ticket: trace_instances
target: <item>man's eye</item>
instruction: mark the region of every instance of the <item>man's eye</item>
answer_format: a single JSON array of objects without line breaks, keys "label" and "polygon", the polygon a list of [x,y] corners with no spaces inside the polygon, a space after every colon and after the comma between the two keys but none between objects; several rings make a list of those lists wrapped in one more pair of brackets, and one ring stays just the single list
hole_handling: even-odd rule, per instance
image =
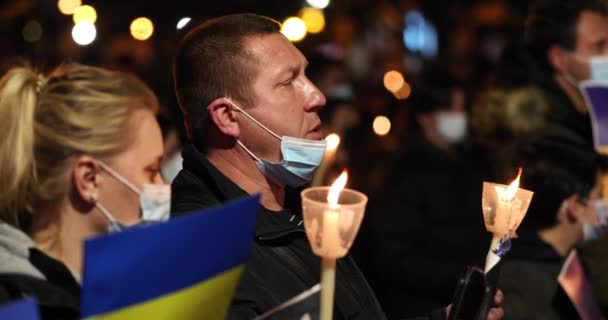
[{"label": "man's eye", "polygon": [[292,78],[289,79],[281,83],[281,86],[287,86],[292,84],[294,79]]}]

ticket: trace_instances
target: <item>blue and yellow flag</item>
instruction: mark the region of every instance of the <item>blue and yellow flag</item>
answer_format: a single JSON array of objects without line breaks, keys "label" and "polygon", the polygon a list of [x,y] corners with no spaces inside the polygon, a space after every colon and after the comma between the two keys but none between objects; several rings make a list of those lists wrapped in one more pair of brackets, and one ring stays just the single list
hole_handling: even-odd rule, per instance
[{"label": "blue and yellow flag", "polygon": [[98,319],[181,319],[224,319],[250,250],[254,235],[256,213],[259,205],[259,196],[253,196],[224,206],[178,217],[166,223],[134,229],[86,241],[81,314],[83,318]]},{"label": "blue and yellow flag", "polygon": [[0,319],[5,320],[40,320],[40,315],[38,307],[35,299],[29,297],[17,301],[8,303],[0,306]]}]

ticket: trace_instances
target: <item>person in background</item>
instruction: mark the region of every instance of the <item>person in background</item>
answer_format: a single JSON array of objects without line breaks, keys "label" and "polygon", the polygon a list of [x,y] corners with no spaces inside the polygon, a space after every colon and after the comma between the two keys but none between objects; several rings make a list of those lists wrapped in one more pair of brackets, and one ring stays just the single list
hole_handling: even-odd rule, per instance
[{"label": "person in background", "polygon": [[431,88],[415,88],[408,106],[410,113],[410,130],[405,134],[403,151],[389,172],[391,177],[384,187],[385,196],[370,201],[369,213],[366,217],[366,243],[367,252],[360,252],[356,257],[367,261],[365,272],[390,318],[396,319],[421,313],[450,303],[458,279],[468,265],[481,265],[490,240],[489,234],[485,231],[481,210],[481,174],[478,169],[471,148],[467,146],[468,119],[463,91],[454,84]]},{"label": "person in background", "polygon": [[541,90],[548,102],[550,108],[546,115],[546,126],[553,130],[569,130],[591,144],[592,140],[591,126],[586,105],[578,86],[584,80],[597,79],[597,73],[606,66],[608,54],[608,4],[601,0],[582,0],[578,1],[558,0],[538,0],[532,6],[526,21],[522,42],[509,45],[505,50],[499,62],[494,85],[499,88],[507,89],[532,85]]},{"label": "person in background", "polygon": [[[174,75],[176,94],[187,125],[190,144],[183,149],[184,167],[172,183],[173,198],[171,211],[175,214],[218,205],[249,194],[261,193],[261,208],[258,213],[254,244],[246,269],[237,289],[229,315],[229,319],[250,319],[275,307],[315,285],[320,279],[320,259],[312,252],[304,231],[298,190],[309,182],[323,157],[325,145],[317,111],[325,105],[325,97],[306,76],[307,59],[280,31],[280,24],[269,18],[253,14],[235,14],[212,19],[192,29],[181,41],[174,62]],[[334,319],[385,319],[384,314],[366,280],[351,257],[347,256],[337,261]],[[441,308],[431,315],[439,319],[445,319],[445,309]],[[493,309],[489,318],[501,318],[502,309]]]},{"label": "person in background", "polygon": [[161,133],[155,118],[158,107],[156,97],[144,83],[132,76],[99,68],[66,63],[46,76],[28,67],[13,67],[0,79],[0,255],[0,301],[4,302],[30,296],[36,297],[44,319],[79,319],[80,286],[83,256],[83,241],[88,238],[120,230],[143,221],[167,218],[169,197],[164,197],[165,207],[143,206],[158,200],[154,195],[170,191],[158,173],[163,149]]},{"label": "person in background", "polygon": [[601,197],[600,158],[588,145],[576,143],[560,136],[542,136],[529,143],[523,143],[518,153],[523,171],[521,182],[521,187],[535,192],[526,215],[517,231],[518,237],[512,241],[512,248],[500,265],[499,287],[503,290],[505,297],[504,304],[506,319],[578,319],[576,311],[557,281],[563,263],[570,250],[581,244],[585,239],[585,224],[597,225],[598,219],[597,205]]}]

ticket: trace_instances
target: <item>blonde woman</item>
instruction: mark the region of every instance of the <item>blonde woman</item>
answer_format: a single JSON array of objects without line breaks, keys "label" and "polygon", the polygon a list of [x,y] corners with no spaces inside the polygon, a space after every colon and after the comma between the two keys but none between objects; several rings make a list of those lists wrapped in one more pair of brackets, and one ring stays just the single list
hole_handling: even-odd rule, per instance
[{"label": "blonde woman", "polygon": [[36,296],[45,319],[60,319],[79,318],[79,282],[82,266],[82,243],[86,238],[121,229],[139,222],[144,218],[160,218],[168,208],[156,208],[156,217],[150,217],[150,208],[145,208],[150,189],[167,190],[159,173],[159,168],[163,147],[160,129],[155,118],[159,103],[146,85],[132,76],[99,68],[79,65],[63,65],[46,77],[26,67],[17,67],[8,71],[0,82],[0,303],[26,296]]}]

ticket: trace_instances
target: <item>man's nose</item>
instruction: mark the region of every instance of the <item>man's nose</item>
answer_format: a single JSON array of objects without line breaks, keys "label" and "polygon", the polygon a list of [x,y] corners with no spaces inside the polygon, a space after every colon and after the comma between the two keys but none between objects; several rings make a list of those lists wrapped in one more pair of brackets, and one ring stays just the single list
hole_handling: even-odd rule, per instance
[{"label": "man's nose", "polygon": [[316,112],[325,106],[326,102],[326,97],[311,81],[307,79],[306,84],[307,98],[308,100],[305,107],[305,112]]}]

